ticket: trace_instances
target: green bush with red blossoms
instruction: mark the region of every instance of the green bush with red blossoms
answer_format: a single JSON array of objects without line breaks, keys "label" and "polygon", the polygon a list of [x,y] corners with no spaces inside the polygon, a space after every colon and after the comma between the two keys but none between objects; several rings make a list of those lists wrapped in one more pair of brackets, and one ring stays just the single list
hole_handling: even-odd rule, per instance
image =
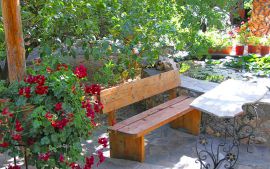
[{"label": "green bush with red blossoms", "polygon": [[[103,106],[98,100],[98,96],[100,93],[100,86],[95,84],[87,85],[87,70],[83,65],[77,66],[74,71],[70,66],[61,62],[59,58],[53,57],[47,57],[35,63],[32,67],[27,70],[28,74],[23,81],[12,83],[8,85],[7,89],[0,93],[1,98],[6,101],[1,104],[0,123],[0,152],[7,152],[12,157],[19,157],[24,158],[27,165],[31,165],[40,168],[59,168],[90,169],[96,160],[97,166],[104,161],[102,150],[97,151],[97,160],[92,154],[82,155],[82,148],[81,143],[83,140],[92,139],[91,134],[96,127],[95,119],[97,114],[102,110]],[[107,138],[99,138],[98,143],[107,148]],[[14,169],[21,168],[18,166],[11,165],[7,168]]]}]

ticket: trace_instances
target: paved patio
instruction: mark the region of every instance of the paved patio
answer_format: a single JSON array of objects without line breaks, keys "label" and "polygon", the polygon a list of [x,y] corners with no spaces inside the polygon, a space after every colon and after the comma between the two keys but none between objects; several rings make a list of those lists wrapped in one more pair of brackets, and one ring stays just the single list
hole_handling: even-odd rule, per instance
[{"label": "paved patio", "polygon": [[[196,141],[198,137],[188,134],[180,129],[178,130],[172,129],[167,125],[154,131],[145,137],[146,147],[146,159],[144,163],[137,162],[119,159],[111,159],[109,156],[109,149],[105,150],[106,161],[98,167],[95,166],[94,168],[105,169],[199,169],[200,167],[199,163],[196,163],[197,156],[195,146],[196,148]],[[256,145],[251,147],[252,153],[247,153],[246,149],[246,145],[241,145],[240,148],[239,159],[237,163],[236,169],[270,169],[270,147]],[[196,88],[198,92],[204,92],[216,86],[216,84],[212,83],[210,85],[204,82],[197,81],[192,81],[192,79],[187,78],[186,80],[182,76],[182,85],[188,84]],[[124,109],[123,112],[129,112],[124,114],[122,112],[120,118],[119,116],[119,121],[127,118],[142,111],[141,108],[136,105]],[[102,127],[100,130],[95,133],[95,136],[109,136],[106,132],[106,127]],[[6,156],[0,154],[0,169],[3,169],[4,160],[5,161],[10,159]],[[85,143],[88,152],[96,148],[91,143],[91,139]]]}]

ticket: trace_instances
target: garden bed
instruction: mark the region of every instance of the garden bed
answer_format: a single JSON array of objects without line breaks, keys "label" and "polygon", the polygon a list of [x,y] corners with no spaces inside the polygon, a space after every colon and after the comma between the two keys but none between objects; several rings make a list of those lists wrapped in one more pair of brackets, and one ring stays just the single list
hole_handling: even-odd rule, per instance
[{"label": "garden bed", "polygon": [[197,79],[210,81],[219,83],[228,79],[235,79],[248,81],[249,80],[255,80],[259,78],[266,78],[270,77],[270,56],[260,57],[259,56],[254,54],[255,55],[250,55],[238,57],[232,57],[228,56],[224,58],[218,59],[206,59],[202,61],[194,60],[188,60],[180,62],[180,72],[187,76]]}]

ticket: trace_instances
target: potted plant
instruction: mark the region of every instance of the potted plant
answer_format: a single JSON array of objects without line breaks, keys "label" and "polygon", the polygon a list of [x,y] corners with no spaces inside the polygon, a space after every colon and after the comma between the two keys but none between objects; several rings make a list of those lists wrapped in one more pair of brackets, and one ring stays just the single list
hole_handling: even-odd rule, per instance
[{"label": "potted plant", "polygon": [[[100,86],[95,84],[91,85],[86,85],[87,69],[82,65],[76,67],[74,72],[70,66],[64,63],[58,57],[44,57],[41,62],[37,62],[33,67],[28,69],[28,74],[23,81],[14,82],[6,86],[6,90],[1,90],[1,97],[7,101],[1,102],[0,125],[0,153],[7,152],[14,160],[15,166],[10,166],[7,168],[20,168],[16,163],[16,157],[24,158],[26,168],[30,165],[39,168],[79,168],[78,162],[83,163],[84,168],[91,168],[95,160],[93,155],[82,156],[82,150],[81,141],[89,138],[96,127],[95,116],[102,110],[102,105],[97,99],[100,92]],[[104,162],[104,157],[101,149],[97,153],[99,158],[98,163]],[[101,138],[97,141],[105,147],[107,146],[107,139]]]},{"label": "potted plant", "polygon": [[260,38],[255,36],[249,36],[248,39],[248,53],[257,53],[258,49],[258,45],[260,44]]},{"label": "potted plant", "polygon": [[208,51],[211,54],[215,53],[218,54],[230,54],[232,50],[232,38],[226,35],[221,35],[221,33],[217,32],[210,32],[207,37],[211,40],[208,40],[211,42],[211,46]]},{"label": "potted plant", "polygon": [[265,37],[261,38],[261,46],[260,50],[261,56],[265,56],[265,55],[269,54],[270,38],[268,37]]},{"label": "potted plant", "polygon": [[236,55],[240,55],[240,56],[244,54],[244,48],[247,43],[246,35],[244,31],[240,31],[236,36],[236,45],[235,49],[236,51]]}]

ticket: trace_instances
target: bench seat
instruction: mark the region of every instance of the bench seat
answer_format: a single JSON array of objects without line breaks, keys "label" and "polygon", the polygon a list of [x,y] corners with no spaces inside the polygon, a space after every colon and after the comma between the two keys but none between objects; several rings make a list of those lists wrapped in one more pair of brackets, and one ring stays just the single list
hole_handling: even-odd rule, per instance
[{"label": "bench seat", "polygon": [[143,112],[137,115],[116,124],[108,128],[110,135],[111,157],[116,158],[120,158],[139,161],[143,162],[145,158],[144,145],[144,136],[150,132],[166,124],[170,123],[172,128],[185,128],[191,133],[197,135],[200,131],[200,125],[201,113],[198,111],[190,107],[189,104],[195,99],[187,96],[180,96],[153,108]]}]

